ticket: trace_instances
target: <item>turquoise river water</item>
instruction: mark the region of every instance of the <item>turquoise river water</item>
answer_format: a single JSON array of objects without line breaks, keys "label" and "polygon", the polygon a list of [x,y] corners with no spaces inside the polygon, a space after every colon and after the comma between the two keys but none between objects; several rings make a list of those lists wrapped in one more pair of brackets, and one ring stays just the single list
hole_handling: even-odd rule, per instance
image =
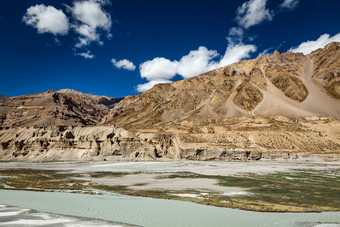
[{"label": "turquoise river water", "polygon": [[141,226],[191,226],[195,227],[204,226],[253,226],[251,227],[262,226],[340,226],[340,212],[306,213],[266,213],[245,211],[227,208],[222,208],[197,204],[189,202],[137,197],[113,194],[97,195],[78,194],[59,192],[41,192],[10,190],[0,190],[0,204],[32,209],[41,212],[90,218],[131,224]]}]

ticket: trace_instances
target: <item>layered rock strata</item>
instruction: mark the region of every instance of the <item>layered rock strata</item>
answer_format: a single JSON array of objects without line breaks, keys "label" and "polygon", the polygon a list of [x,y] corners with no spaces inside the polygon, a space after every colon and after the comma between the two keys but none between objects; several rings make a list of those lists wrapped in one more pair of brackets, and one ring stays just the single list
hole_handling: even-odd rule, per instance
[{"label": "layered rock strata", "polygon": [[212,121],[199,125],[184,125],[178,128],[148,129],[138,130],[133,133],[115,126],[69,127],[43,127],[9,128],[0,130],[0,160],[33,160],[37,161],[48,160],[164,160],[171,159],[204,160],[248,161],[273,159],[280,160],[340,161],[340,121],[333,118],[314,117],[306,118],[266,117],[240,117],[217,121]]}]

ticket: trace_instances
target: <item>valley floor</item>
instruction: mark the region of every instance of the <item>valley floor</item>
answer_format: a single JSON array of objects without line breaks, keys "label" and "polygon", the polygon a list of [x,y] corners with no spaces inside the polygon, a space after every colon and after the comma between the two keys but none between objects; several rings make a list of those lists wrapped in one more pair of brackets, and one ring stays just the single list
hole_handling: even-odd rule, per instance
[{"label": "valley floor", "polygon": [[2,162],[0,166],[0,189],[17,189],[45,191],[68,191],[92,194],[101,194],[107,192],[113,192],[128,195],[189,201],[209,205],[236,208],[246,210],[270,212],[307,212],[340,211],[340,162],[280,162],[276,161],[238,162],[210,162],[188,161],[154,162],[114,162],[104,161],[102,162]]}]

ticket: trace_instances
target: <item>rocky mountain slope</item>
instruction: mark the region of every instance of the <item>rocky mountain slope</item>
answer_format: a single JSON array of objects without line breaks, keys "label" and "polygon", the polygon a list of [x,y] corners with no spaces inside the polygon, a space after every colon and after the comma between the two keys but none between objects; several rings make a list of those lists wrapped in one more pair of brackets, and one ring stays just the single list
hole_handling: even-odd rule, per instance
[{"label": "rocky mountain slope", "polygon": [[103,96],[96,96],[89,94],[85,94],[72,90],[65,89],[58,91],[54,91],[50,90],[44,93],[29,95],[14,97],[0,97],[0,126],[5,127],[30,126],[46,126],[57,125],[68,126],[95,125],[99,123],[102,118],[108,114],[110,106],[112,108],[120,99],[113,99]]},{"label": "rocky mountain slope", "polygon": [[159,84],[147,92],[134,96],[128,97],[113,108],[105,120],[107,124],[114,123],[129,129],[164,127],[164,125],[180,125],[186,122],[196,122],[207,119],[224,119],[229,117],[248,116],[275,116],[279,115],[292,117],[305,116],[329,116],[340,118],[340,43],[331,43],[324,48],[317,50],[306,56],[301,53],[286,53],[280,54],[276,52],[269,56],[264,56],[251,60],[246,60],[188,79],[179,81],[169,84]]},{"label": "rocky mountain slope", "polygon": [[340,161],[340,43],[332,43],[323,48],[317,50],[306,56],[300,53],[277,53],[250,60],[246,60],[188,79],[168,84],[160,84],[145,93],[120,99],[85,94],[71,90],[50,91],[39,94],[16,97],[0,96],[0,153],[0,160],[147,160],[170,159],[211,160],[264,160],[269,159],[292,160],[313,160]]}]

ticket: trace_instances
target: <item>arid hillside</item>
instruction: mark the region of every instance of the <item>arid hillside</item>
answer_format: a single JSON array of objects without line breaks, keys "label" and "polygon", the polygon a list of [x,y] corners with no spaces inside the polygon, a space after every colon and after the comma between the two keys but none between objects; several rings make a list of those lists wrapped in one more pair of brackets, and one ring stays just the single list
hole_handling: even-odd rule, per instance
[{"label": "arid hillside", "polygon": [[331,116],[340,119],[340,43],[331,43],[324,48],[317,50],[306,56],[301,53],[286,53],[280,54],[276,51],[271,56],[264,56],[251,60],[246,60],[188,79],[179,81],[169,84],[158,84],[150,90],[144,93],[126,98],[113,108],[105,120],[106,125],[115,124],[130,129],[153,128],[160,128],[166,125],[171,126],[181,125],[187,122],[197,122],[209,119],[223,119],[231,117],[248,116],[285,116],[289,117],[314,116]]},{"label": "arid hillside", "polygon": [[59,91],[54,91],[50,90],[44,93],[13,97],[0,96],[0,126],[5,127],[32,126],[51,126],[55,125],[68,126],[76,126],[95,125],[99,123],[102,118],[108,114],[109,108],[113,106],[122,99],[114,99],[103,96],[96,96],[89,94],[83,94],[83,93],[68,89],[64,89]]}]

